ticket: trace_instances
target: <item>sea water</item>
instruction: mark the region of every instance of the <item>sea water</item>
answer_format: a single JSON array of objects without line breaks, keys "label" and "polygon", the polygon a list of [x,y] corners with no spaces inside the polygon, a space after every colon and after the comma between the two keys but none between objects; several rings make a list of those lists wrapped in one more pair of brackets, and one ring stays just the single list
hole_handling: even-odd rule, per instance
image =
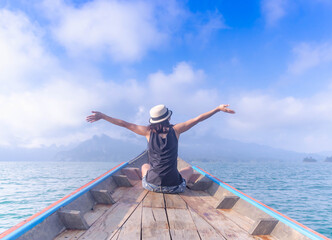
[{"label": "sea water", "polygon": [[[326,236],[332,238],[332,163],[284,163],[267,162],[261,163],[217,162],[193,162],[192,164],[200,167],[227,183],[269,206],[301,223]],[[0,162],[0,232],[4,231],[39,211],[112,168],[119,162]]]}]

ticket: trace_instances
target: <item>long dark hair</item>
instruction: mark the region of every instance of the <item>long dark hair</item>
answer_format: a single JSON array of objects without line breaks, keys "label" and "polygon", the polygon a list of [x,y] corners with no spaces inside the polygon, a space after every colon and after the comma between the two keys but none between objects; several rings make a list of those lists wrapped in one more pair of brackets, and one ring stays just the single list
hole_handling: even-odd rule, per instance
[{"label": "long dark hair", "polygon": [[169,128],[172,126],[169,121],[169,119],[166,120],[158,123],[154,123],[150,124],[150,130],[159,134],[160,133],[167,133],[169,132]]}]

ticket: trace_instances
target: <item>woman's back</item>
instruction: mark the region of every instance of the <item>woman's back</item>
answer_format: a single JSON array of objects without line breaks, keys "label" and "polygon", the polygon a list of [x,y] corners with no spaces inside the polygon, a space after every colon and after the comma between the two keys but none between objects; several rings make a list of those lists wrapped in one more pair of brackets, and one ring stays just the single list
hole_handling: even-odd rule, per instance
[{"label": "woman's back", "polygon": [[158,133],[152,130],[150,132],[150,137],[148,145],[148,151],[149,161],[151,168],[148,172],[146,178],[148,182],[156,185],[169,186],[175,186],[180,184],[183,180],[177,169],[178,145],[178,140],[176,136],[175,132],[172,126],[170,125],[168,133]]}]

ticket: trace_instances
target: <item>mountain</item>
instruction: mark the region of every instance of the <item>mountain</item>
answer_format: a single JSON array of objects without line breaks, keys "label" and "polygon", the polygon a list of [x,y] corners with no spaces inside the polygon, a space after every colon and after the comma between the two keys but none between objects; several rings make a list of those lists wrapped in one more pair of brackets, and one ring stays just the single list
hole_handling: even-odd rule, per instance
[{"label": "mountain", "polygon": [[98,136],[94,135],[91,139],[82,142],[75,147],[71,149],[65,151],[61,151],[56,154],[54,159],[57,161],[127,161],[137,156],[146,149],[146,143],[142,142],[142,144],[131,141],[120,140],[111,138],[106,135],[102,135]]},{"label": "mountain", "polygon": [[322,151],[324,152],[319,152],[319,154],[323,156],[328,157],[332,156],[332,151]]},{"label": "mountain", "polygon": [[[184,134],[181,138],[179,145],[179,156],[185,160],[190,162],[197,161],[220,161],[224,162],[231,161],[244,161],[249,162],[272,161],[296,161],[301,162],[307,155],[307,153],[301,153],[274,148],[267,146],[250,143],[245,143],[238,141],[220,138],[216,136],[212,136],[197,138]],[[116,140],[104,135],[96,136],[79,144],[74,148],[66,151],[62,151],[57,154],[55,159],[59,161],[128,161],[136,156],[146,149],[146,144],[145,139],[138,143],[132,141]],[[311,154],[314,158],[323,160],[322,156]]]},{"label": "mountain", "polygon": [[332,162],[332,157],[328,157],[323,161],[326,162]]},{"label": "mountain", "polygon": [[[245,161],[249,162],[272,161],[302,161],[303,158],[307,156],[307,153],[301,153],[295,152],[252,143],[246,143],[234,140],[225,139],[214,136],[208,136],[210,137],[194,138],[186,138],[181,139],[179,150],[179,155],[188,161],[226,161]],[[318,159],[323,159],[322,156],[315,154],[310,154]]]},{"label": "mountain", "polygon": [[[127,161],[132,159],[146,149],[146,142],[143,137],[141,141],[129,140],[122,140],[110,138],[106,135],[99,135],[85,141],[64,147],[51,146],[31,149],[21,148],[10,148],[0,147],[0,161]],[[252,143],[246,143],[238,141],[226,139],[211,135],[207,136],[195,137],[189,134],[182,134],[179,145],[179,156],[185,160],[190,162],[197,161],[219,161],[223,162],[232,161],[242,162],[281,161],[296,161],[300,162],[309,154],[295,152]],[[311,154],[309,155],[320,161],[324,160],[325,156],[318,154]]]},{"label": "mountain", "polygon": [[58,147],[54,145],[53,145],[49,147],[32,148],[14,147],[0,147],[0,161],[52,161],[56,153],[65,149],[67,148],[62,146]]},{"label": "mountain", "polygon": [[0,161],[127,161],[135,157],[146,149],[146,144],[143,140],[142,144],[136,143],[132,141],[129,141],[113,139],[105,135],[98,136],[93,136],[92,138],[85,141],[76,143],[69,146],[60,146],[60,147],[53,145],[49,147],[44,146],[37,148],[9,147],[0,147]]}]

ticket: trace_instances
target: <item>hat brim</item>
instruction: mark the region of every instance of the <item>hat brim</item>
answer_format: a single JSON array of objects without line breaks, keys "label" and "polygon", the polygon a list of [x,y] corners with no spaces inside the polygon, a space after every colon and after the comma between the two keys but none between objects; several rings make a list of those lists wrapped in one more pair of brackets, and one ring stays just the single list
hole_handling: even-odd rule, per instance
[{"label": "hat brim", "polygon": [[149,121],[152,125],[153,124],[162,122],[166,120],[172,115],[172,111],[170,110],[167,111],[169,112],[167,116],[161,119],[156,120],[152,120],[150,117]]}]

